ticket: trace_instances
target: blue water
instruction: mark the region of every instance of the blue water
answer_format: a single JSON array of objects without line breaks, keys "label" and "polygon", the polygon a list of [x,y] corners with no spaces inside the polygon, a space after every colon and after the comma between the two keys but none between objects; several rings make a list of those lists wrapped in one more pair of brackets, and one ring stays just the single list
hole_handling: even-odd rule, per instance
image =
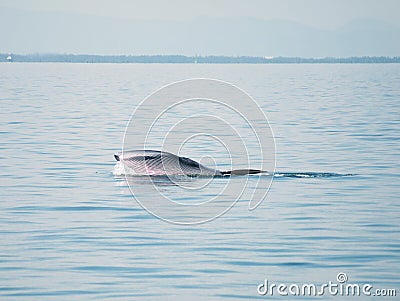
[{"label": "blue water", "polygon": [[[350,283],[369,283],[375,288],[395,288],[400,295],[400,203],[400,65],[234,65],[48,64],[2,63],[0,67],[0,177],[0,300],[205,300],[288,299],[281,296],[259,296],[256,287],[266,279],[275,283],[323,283],[336,280],[337,273],[346,272]],[[195,77],[211,77],[231,82],[251,94],[267,114],[275,135],[277,154],[277,174],[265,201],[255,211],[248,211],[248,201],[240,201],[226,214],[208,223],[186,226],[171,224],[154,217],[140,207],[131,195],[124,177],[113,175],[114,153],[120,151],[125,127],[133,110],[142,99],[158,88],[174,81]],[[174,194],[176,186],[160,185],[165,194]],[[141,197],[151,200],[155,195],[143,188]],[[213,186],[224,185],[229,179],[219,179]],[[201,151],[210,148],[211,144],[202,146]],[[338,298],[326,294],[322,299]],[[230,179],[240,183],[242,177]],[[216,153],[214,160],[223,160]]]}]

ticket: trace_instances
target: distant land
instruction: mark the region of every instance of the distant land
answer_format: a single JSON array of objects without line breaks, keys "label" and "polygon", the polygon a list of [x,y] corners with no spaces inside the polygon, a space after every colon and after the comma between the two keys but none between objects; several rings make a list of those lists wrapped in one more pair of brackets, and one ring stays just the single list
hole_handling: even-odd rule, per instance
[{"label": "distant land", "polygon": [[282,64],[323,63],[327,64],[346,63],[344,64],[353,63],[400,63],[400,56],[391,57],[383,56],[371,56],[338,58],[336,57],[314,58],[290,57],[267,57],[245,56],[195,56],[173,55],[99,55],[67,54],[10,54],[0,53],[0,61],[7,62],[56,62],[79,63],[178,63],[221,64]]}]

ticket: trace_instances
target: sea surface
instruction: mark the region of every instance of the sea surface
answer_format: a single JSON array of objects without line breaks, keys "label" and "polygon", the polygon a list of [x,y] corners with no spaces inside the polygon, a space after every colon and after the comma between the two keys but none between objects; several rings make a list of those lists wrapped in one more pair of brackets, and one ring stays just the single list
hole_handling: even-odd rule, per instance
[{"label": "sea surface", "polygon": [[[397,289],[397,300],[400,291],[400,64],[211,65],[207,64],[113,64],[1,63],[0,72],[0,300],[187,300],[316,299],[307,296],[282,296],[274,290],[273,295],[259,295],[258,286],[263,283],[292,285],[338,283],[337,274],[346,273],[347,283],[370,284],[372,294],[378,289]],[[209,188],[180,191],[180,187],[161,180],[136,179],[131,183],[123,176],[113,174],[115,160],[112,154],[121,151],[125,130],[132,113],[146,96],[167,84],[190,78],[211,78],[229,82],[250,94],[263,110],[273,130],[276,146],[276,175],[265,200],[253,211],[248,211],[248,199],[240,199],[223,215],[205,223],[182,225],[164,221],[144,210],[131,193],[129,185],[140,187],[140,199],[150,203],[159,199],[152,187],[157,186],[162,194],[179,198],[184,203],[209,197]],[[186,155],[197,160],[205,152],[218,165],[227,158],[211,141],[187,148]],[[239,185],[246,179],[253,183],[257,176],[212,179],[212,189],[221,189],[230,182]],[[353,299],[326,293],[318,299]],[[151,107],[148,115],[134,116],[139,123],[151,117]],[[179,113],[183,116],[192,114],[193,109],[183,107]],[[202,179],[190,178],[188,186]],[[224,140],[236,139],[225,132]],[[268,186],[257,186],[263,192]],[[370,296],[369,300],[383,298]]]}]

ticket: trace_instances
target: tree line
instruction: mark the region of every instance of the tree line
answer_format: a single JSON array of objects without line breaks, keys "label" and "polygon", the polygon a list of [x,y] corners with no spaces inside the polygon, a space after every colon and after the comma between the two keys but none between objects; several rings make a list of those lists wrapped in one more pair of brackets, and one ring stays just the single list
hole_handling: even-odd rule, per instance
[{"label": "tree line", "polygon": [[290,57],[264,57],[242,56],[195,56],[173,55],[94,55],[72,54],[28,54],[24,55],[18,54],[8,54],[2,53],[0,57],[2,57],[1,61],[20,62],[58,62],[81,63],[192,63],[231,64],[286,64],[319,63],[400,63],[400,56],[395,57],[381,56],[372,56],[352,57],[340,58],[336,57],[314,58]]}]

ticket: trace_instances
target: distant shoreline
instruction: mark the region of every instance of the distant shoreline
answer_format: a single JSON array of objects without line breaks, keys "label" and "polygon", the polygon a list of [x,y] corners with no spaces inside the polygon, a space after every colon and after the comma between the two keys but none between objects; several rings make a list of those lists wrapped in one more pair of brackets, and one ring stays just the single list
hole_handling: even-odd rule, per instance
[{"label": "distant shoreline", "polygon": [[200,64],[315,64],[362,64],[385,63],[400,63],[400,56],[391,57],[385,56],[373,56],[353,57],[339,58],[335,57],[315,58],[289,57],[264,57],[242,56],[195,56],[173,55],[98,55],[54,54],[29,54],[25,55],[0,53],[0,62],[53,62],[76,63],[168,63],[183,64],[187,63]]}]

